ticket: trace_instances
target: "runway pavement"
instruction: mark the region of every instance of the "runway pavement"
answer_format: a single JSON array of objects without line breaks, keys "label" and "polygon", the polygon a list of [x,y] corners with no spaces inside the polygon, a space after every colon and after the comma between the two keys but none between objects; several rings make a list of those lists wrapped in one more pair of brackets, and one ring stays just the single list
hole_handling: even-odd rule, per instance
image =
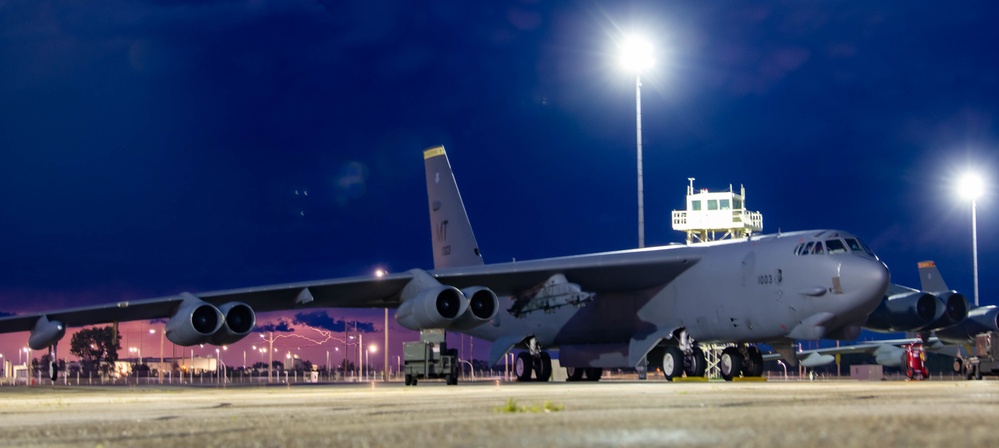
[{"label": "runway pavement", "polygon": [[634,382],[522,384],[475,383],[450,386],[426,381],[413,388],[394,383],[237,387],[224,388],[164,386],[0,387],[0,446],[148,446],[249,447],[390,446],[402,448],[432,446],[476,447],[563,446],[809,446],[996,446],[999,433],[999,381],[856,382],[852,381],[802,382],[775,381],[767,383],[694,383]]}]

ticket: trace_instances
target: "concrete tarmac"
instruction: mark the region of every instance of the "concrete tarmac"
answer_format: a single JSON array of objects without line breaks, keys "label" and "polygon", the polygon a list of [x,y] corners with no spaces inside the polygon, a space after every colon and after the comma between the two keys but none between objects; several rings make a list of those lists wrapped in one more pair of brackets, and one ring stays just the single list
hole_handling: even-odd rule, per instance
[{"label": "concrete tarmac", "polygon": [[69,446],[326,447],[418,447],[685,446],[794,447],[895,446],[997,446],[999,435],[999,381],[854,382],[845,380],[817,382],[715,383],[622,382],[523,384],[476,383],[451,386],[427,381],[410,388],[398,383],[307,385],[259,387],[97,386],[0,387],[0,446]]}]

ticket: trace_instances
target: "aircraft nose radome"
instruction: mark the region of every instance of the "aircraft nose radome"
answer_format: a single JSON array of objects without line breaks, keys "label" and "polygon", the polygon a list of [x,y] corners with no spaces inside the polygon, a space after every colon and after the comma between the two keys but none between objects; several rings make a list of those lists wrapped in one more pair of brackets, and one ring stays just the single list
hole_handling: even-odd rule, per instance
[{"label": "aircraft nose radome", "polygon": [[876,260],[857,258],[843,264],[841,276],[845,292],[851,292],[858,307],[866,307],[867,312],[873,311],[881,301],[890,283],[890,274],[884,263]]}]

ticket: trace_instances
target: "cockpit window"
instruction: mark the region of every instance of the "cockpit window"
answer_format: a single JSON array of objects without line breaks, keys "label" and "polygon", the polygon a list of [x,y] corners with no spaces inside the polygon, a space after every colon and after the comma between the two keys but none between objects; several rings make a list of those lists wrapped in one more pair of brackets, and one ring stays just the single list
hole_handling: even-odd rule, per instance
[{"label": "cockpit window", "polygon": [[814,242],[808,242],[804,247],[801,252],[801,254],[806,255],[810,253],[811,249],[814,244]]},{"label": "cockpit window", "polygon": [[848,250],[841,239],[832,239],[825,241],[825,245],[827,249],[827,253],[830,254],[846,253]]},{"label": "cockpit window", "polygon": [[868,247],[863,242],[858,239],[854,238],[846,238],[846,242],[849,247],[852,251],[859,252],[864,252],[872,256],[876,257],[872,250]]},{"label": "cockpit window", "polygon": [[823,242],[819,241],[803,242],[798,244],[793,251],[795,255],[841,254],[853,252],[862,252],[875,258],[877,257],[870,248],[860,240],[854,237],[849,237],[843,239],[837,238],[827,240]]},{"label": "cockpit window", "polygon": [[815,242],[813,247],[811,242],[808,244],[812,247],[811,248],[809,253],[815,255],[824,253],[823,245],[822,242]]}]

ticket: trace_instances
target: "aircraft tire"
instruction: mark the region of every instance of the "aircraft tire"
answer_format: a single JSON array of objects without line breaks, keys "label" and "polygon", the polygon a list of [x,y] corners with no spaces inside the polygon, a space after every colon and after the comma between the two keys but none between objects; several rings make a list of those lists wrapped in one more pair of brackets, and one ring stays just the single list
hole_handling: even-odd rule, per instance
[{"label": "aircraft tire", "polygon": [[729,347],[723,350],[720,363],[720,369],[722,378],[726,381],[732,381],[734,377],[739,375],[743,368],[743,364],[744,358],[736,347]]},{"label": "aircraft tire", "polygon": [[685,367],[685,372],[688,377],[702,377],[705,375],[706,367],[706,359],[703,351],[698,347],[694,347],[692,353],[689,357],[689,362]]},{"label": "aircraft tire", "polygon": [[575,382],[582,381],[584,377],[585,371],[587,369],[576,367],[566,367],[567,382]]},{"label": "aircraft tire", "polygon": [[533,356],[526,352],[520,352],[517,356],[515,361],[514,372],[518,382],[526,382],[531,380],[532,372],[532,368],[534,364],[533,360]]},{"label": "aircraft tire", "polygon": [[410,386],[413,385],[413,376],[410,374],[406,374],[405,377],[405,384],[406,386]]},{"label": "aircraft tire", "polygon": [[683,375],[684,365],[684,356],[682,351],[678,347],[672,346],[667,347],[663,356],[662,369],[664,376],[667,381],[671,381],[676,377]]},{"label": "aircraft tire", "polygon": [[952,367],[955,374],[960,374],[964,371],[963,360],[960,358],[955,358],[953,363],[953,367]]},{"label": "aircraft tire", "polygon": [[586,368],[585,371],[586,380],[595,382],[600,380],[602,375],[602,368]]},{"label": "aircraft tire", "polygon": [[550,380],[552,375],[552,361],[549,353],[542,351],[539,357],[535,358],[535,375],[538,382],[546,382]]},{"label": "aircraft tire", "polygon": [[744,377],[758,377],[762,376],[763,370],[763,356],[759,349],[755,346],[749,346],[747,349],[747,356],[744,361],[743,370]]},{"label": "aircraft tire", "polygon": [[457,383],[457,377],[453,374],[449,374],[445,376],[445,384],[448,385],[456,385]]},{"label": "aircraft tire", "polygon": [[980,366],[976,366],[974,370],[975,379],[978,380],[982,380],[983,378],[983,374],[981,370],[980,371]]}]

